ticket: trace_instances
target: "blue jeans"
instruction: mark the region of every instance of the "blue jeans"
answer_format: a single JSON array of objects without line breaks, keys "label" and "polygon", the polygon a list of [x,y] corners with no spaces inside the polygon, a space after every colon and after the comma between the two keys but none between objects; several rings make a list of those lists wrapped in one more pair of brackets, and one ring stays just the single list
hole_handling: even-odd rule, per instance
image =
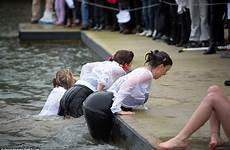
[{"label": "blue jeans", "polygon": [[89,10],[88,3],[87,5],[88,0],[82,0],[81,7],[82,22],[82,26],[89,26]]}]

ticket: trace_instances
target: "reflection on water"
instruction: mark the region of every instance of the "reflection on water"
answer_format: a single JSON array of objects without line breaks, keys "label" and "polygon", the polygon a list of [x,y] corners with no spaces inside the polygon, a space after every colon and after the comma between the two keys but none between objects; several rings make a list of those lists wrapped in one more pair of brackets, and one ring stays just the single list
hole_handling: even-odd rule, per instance
[{"label": "reflection on water", "polygon": [[43,106],[48,95],[52,88],[51,80],[54,76],[56,71],[66,67],[71,69],[74,73],[78,75],[81,69],[81,65],[87,62],[99,60],[89,49],[83,46],[78,47],[74,45],[68,46],[59,44],[51,45],[46,45],[20,46],[16,39],[1,39],[0,42],[0,116],[0,148],[14,148],[31,147],[43,149],[82,149],[80,150],[89,149],[117,149],[119,148],[106,144],[97,144],[90,136],[87,129],[86,123],[83,117],[75,119],[62,120],[62,117],[40,117],[36,116],[40,111]]}]

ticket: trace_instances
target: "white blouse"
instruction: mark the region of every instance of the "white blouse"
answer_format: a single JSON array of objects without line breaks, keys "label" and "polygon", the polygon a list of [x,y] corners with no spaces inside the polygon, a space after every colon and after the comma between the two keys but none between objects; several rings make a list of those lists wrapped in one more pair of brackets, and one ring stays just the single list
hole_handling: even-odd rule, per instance
[{"label": "white blouse", "polygon": [[118,79],[108,90],[109,91],[113,92],[114,96],[113,101],[114,101],[110,110],[114,113],[121,111],[121,106],[127,107],[130,108],[135,108],[146,103],[147,100],[149,96],[149,92],[151,83],[153,76],[151,72],[147,68],[141,67],[143,68],[138,68],[134,70],[126,75]]},{"label": "white blouse", "polygon": [[123,69],[117,62],[113,61],[102,61],[104,62],[100,62],[88,63],[84,65],[83,66],[81,70],[80,79],[74,84],[78,84],[86,86],[92,90],[92,91],[96,91],[97,89],[98,84],[102,83],[105,87],[105,89],[107,89],[120,77],[126,74],[126,73]]},{"label": "white blouse", "polygon": [[57,115],[59,107],[60,101],[62,97],[66,91],[66,89],[62,87],[58,86],[60,87],[55,87],[51,92],[49,95],[47,100],[44,106],[43,107],[43,108],[39,114],[39,116],[46,116],[53,115]]}]

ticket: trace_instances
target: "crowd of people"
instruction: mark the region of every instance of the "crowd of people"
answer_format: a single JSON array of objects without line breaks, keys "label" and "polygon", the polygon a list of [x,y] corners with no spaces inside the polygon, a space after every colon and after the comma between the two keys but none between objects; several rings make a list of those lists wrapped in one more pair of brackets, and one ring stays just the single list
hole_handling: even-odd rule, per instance
[{"label": "crowd of people", "polygon": [[44,14],[42,18],[40,18],[40,10],[41,0],[33,0],[32,7],[32,14],[31,23],[53,23],[57,25],[70,26],[80,25],[82,30],[88,30],[91,28],[96,31],[105,30],[118,31],[123,34],[129,34],[134,33],[143,36],[149,37],[154,40],[161,39],[168,44],[190,48],[205,47],[210,47],[204,54],[215,54],[218,46],[222,46],[226,44],[224,37],[224,28],[228,28],[229,24],[228,25],[229,10],[227,6],[227,0],[46,0],[46,4]]}]

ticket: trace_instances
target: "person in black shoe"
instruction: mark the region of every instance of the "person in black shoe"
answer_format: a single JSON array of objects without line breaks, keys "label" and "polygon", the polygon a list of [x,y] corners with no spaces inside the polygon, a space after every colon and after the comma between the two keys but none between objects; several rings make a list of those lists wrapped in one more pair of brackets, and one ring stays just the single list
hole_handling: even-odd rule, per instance
[{"label": "person in black shoe", "polygon": [[207,50],[203,53],[204,55],[211,54],[215,54],[217,49],[218,43],[224,43],[224,22],[223,15],[225,14],[226,10],[226,4],[223,3],[227,3],[227,0],[209,0],[209,3],[212,4],[218,4],[216,5],[210,5],[210,18],[210,36],[209,45],[209,49]]},{"label": "person in black shoe", "polygon": [[230,80],[225,80],[224,85],[226,86],[230,86]]}]

